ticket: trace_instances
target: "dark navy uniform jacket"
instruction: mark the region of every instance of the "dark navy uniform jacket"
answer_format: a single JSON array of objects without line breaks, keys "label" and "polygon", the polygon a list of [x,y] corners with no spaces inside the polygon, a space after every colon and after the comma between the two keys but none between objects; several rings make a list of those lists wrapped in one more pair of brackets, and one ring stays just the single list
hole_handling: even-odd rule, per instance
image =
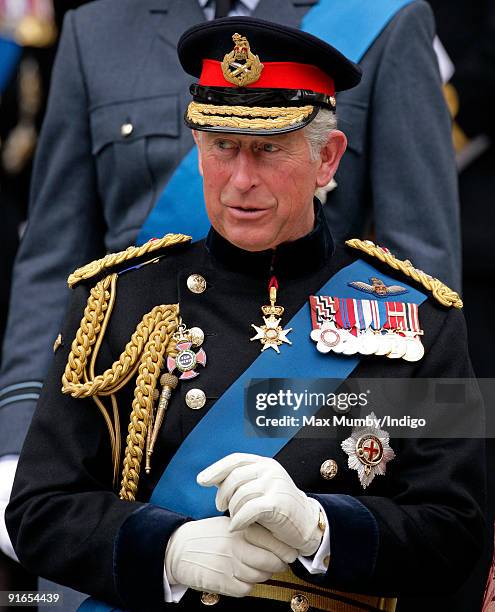
[{"label": "dark navy uniform jacket", "polygon": [[[288,321],[330,277],[357,257],[348,247],[335,247],[326,223],[320,221],[310,234],[273,252],[250,253],[233,246],[212,230],[205,241],[165,250],[159,262],[119,275],[116,303],[97,363],[99,373],[117,359],[143,315],[157,305],[179,303],[182,319],[189,326],[199,326],[204,332],[208,361],[197,380],[182,382],[174,393],[153,456],[153,472],[147,477],[142,466],[137,502],[121,501],[112,489],[112,461],[105,423],[91,399],[74,399],[61,393],[61,376],[94,279],[77,285],[62,333],[62,346],[57,351],[22,452],[6,521],[19,560],[32,572],[131,610],[203,610],[199,593],[190,589],[179,604],[163,604],[163,563],[168,537],[189,517],[146,503],[160,475],[186,436],[220,396],[259,355],[260,343],[248,341],[252,334],[251,323],[260,321],[260,306],[266,303],[268,279],[274,273],[279,283],[277,302],[285,307],[284,321]],[[309,581],[351,591],[398,595],[402,610],[456,610],[455,604],[446,608],[444,596],[463,583],[480,553],[484,527],[483,514],[485,481],[483,443],[476,439],[392,439],[396,457],[387,466],[387,474],[376,478],[364,492],[354,471],[347,468],[347,456],[333,436],[310,439],[296,436],[275,456],[302,490],[316,497],[325,509],[330,526],[331,562],[325,576],[311,576],[296,562],[294,570]],[[363,358],[351,376],[368,378],[471,377],[463,315],[458,309],[446,309],[430,297],[418,308],[426,355],[416,364],[376,357]],[[117,394],[124,440],[131,407],[134,384]],[[199,386],[208,397],[205,408],[191,411],[184,402],[186,391]],[[255,603],[252,599],[234,600],[222,596],[218,610],[250,610]],[[191,293],[186,284],[190,274],[202,274],[208,287],[202,294]],[[330,457],[340,466],[337,476],[331,480],[322,479],[319,466]],[[263,610],[288,610],[288,603],[263,601]],[[403,281],[404,277],[373,260],[371,264]],[[291,351],[297,360],[297,346],[282,346],[280,350]],[[467,412],[468,421],[478,416]]]},{"label": "dark navy uniform jacket", "polygon": [[[190,131],[181,120],[190,97],[187,90],[190,80],[179,65],[175,46],[182,31],[205,18],[196,0],[99,0],[67,15],[52,80],[51,94],[35,165],[29,221],[16,261],[8,327],[6,333],[0,382],[0,453],[19,453],[50,361],[51,348],[58,333],[68,298],[65,280],[70,272],[84,263],[133,244],[144,221],[183,155],[193,146]],[[450,120],[442,96],[437,64],[432,48],[434,24],[430,8],[423,2],[412,2],[394,17],[360,62],[364,75],[361,85],[338,96],[340,127],[347,134],[349,145],[337,176],[338,188],[329,195],[327,210],[333,233],[338,239],[364,235],[372,217],[376,239],[402,257],[413,253],[418,266],[443,280],[455,289],[460,289],[460,253],[455,165],[450,144]],[[253,16],[297,27],[314,0],[261,0]],[[125,136],[120,129],[129,122],[133,131]]]}]

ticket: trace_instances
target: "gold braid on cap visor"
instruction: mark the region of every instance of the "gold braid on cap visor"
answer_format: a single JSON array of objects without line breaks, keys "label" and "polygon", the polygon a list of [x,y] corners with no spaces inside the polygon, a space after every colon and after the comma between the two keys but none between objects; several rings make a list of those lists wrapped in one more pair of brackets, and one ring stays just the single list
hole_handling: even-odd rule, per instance
[{"label": "gold braid on cap visor", "polygon": [[201,126],[251,129],[255,130],[264,129],[279,129],[291,126],[307,119],[314,112],[314,106],[310,105],[295,107],[254,107],[223,105],[214,105],[195,102],[191,102],[188,107],[187,118],[190,122]]}]

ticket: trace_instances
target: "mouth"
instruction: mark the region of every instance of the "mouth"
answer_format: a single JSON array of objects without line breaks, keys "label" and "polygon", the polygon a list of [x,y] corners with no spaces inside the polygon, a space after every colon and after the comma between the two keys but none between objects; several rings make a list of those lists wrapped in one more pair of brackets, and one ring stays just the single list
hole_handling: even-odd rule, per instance
[{"label": "mouth", "polygon": [[268,208],[245,207],[235,206],[228,206],[229,211],[232,216],[237,219],[252,219],[252,220],[260,218],[267,214],[269,210]]}]

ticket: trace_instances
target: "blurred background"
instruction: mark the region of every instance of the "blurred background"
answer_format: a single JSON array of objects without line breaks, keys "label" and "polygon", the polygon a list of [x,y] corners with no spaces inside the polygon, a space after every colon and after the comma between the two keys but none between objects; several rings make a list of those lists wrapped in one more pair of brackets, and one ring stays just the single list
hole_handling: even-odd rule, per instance
[{"label": "blurred background", "polygon": [[26,220],[32,164],[38,135],[44,116],[52,66],[55,58],[57,43],[64,15],[68,10],[76,8],[86,2],[73,0],[0,0],[0,211],[1,215],[0,232],[0,347],[6,322],[11,282],[12,266]]}]

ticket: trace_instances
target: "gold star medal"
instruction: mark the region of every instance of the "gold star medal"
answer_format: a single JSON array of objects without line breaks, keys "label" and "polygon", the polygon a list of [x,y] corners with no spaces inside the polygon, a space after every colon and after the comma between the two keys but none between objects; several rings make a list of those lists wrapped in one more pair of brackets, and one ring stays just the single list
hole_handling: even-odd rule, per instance
[{"label": "gold star medal", "polygon": [[277,295],[278,283],[274,276],[270,281],[268,289],[269,293],[270,305],[262,306],[264,325],[259,326],[251,324],[257,333],[250,340],[260,340],[262,347],[261,352],[271,347],[278,353],[280,353],[279,346],[285,343],[292,345],[291,341],[286,338],[287,334],[293,329],[291,328],[284,330],[280,325],[281,318],[284,312],[284,308],[275,304]]}]

